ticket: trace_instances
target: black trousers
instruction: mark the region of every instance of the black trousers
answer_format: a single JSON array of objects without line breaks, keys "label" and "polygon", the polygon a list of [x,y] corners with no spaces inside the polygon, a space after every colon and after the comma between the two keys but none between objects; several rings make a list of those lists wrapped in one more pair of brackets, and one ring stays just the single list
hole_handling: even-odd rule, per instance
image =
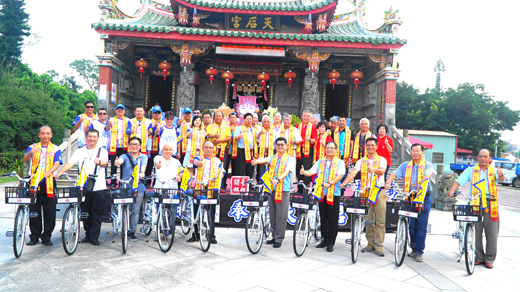
[{"label": "black trousers", "polygon": [[225,152],[223,161],[221,161],[223,166],[223,168],[226,172],[226,173],[222,179],[221,184],[221,189],[226,190],[227,186],[227,179],[228,171],[230,163],[230,155],[226,152],[226,151],[225,147],[222,149],[218,149],[216,157],[218,157],[220,160],[220,155],[221,151],[224,151]]},{"label": "black trousers", "polygon": [[[239,176],[247,176],[251,178],[253,178],[254,172],[254,167],[250,164],[252,163],[246,163],[245,153],[245,149],[239,148],[238,149],[236,163],[237,170],[236,175]],[[251,160],[253,157],[253,155],[251,155]]]},{"label": "black trousers", "polygon": [[[30,240],[36,242],[41,238],[42,241],[50,241],[51,239],[52,233],[55,227],[56,213],[56,200],[54,197],[50,198],[47,196],[46,185],[46,180],[45,178],[39,186],[39,189],[36,193],[36,200],[35,204],[29,205],[29,211],[32,213],[37,213],[37,217],[30,217],[30,229],[31,231]],[[43,227],[42,224],[42,206],[43,208]],[[54,187],[56,187],[56,180],[54,180]]]},{"label": "black trousers", "polygon": [[84,229],[86,234],[86,238],[92,241],[97,241],[99,238],[101,225],[103,217],[103,213],[105,201],[105,190],[93,191],[95,192],[86,193],[85,202],[81,203],[81,211],[88,213],[88,217],[83,220]]},{"label": "black trousers", "polygon": [[[123,149],[124,148],[116,148],[116,154],[114,155],[110,155],[111,167],[111,175],[113,175],[117,174],[117,166],[115,166],[115,162],[116,158],[120,157],[120,156],[125,154],[129,152],[128,151]],[[120,179],[122,179],[122,173],[123,165],[120,165],[119,167],[120,175]],[[116,183],[115,179],[114,181],[113,179],[111,183],[115,185]]]},{"label": "black trousers", "polygon": [[[145,172],[145,175],[148,176],[150,176],[152,172],[154,165],[154,158],[159,154],[153,154],[153,152],[148,160],[147,165]],[[147,179],[149,180],[146,180],[146,186],[151,185],[151,179]]]},{"label": "black trousers", "polygon": [[331,246],[334,246],[338,232],[339,207],[340,205],[340,196],[334,196],[334,204],[330,205],[326,202],[326,198],[323,198],[323,202],[319,202],[319,210],[321,222],[321,234],[324,239],[324,243]]},{"label": "black trousers", "polygon": [[[310,152],[309,157],[305,158],[303,152],[303,148],[301,154],[302,158],[298,160],[297,159],[296,168],[296,175],[298,179],[298,181],[302,181],[306,184],[304,185],[309,185],[312,177],[308,177],[300,174],[301,165],[302,166],[303,166],[305,170],[309,170],[312,167],[313,163],[313,154],[312,156],[313,150],[314,152],[313,147],[310,147]],[[298,188],[298,192],[302,193],[303,189],[300,185]]]}]

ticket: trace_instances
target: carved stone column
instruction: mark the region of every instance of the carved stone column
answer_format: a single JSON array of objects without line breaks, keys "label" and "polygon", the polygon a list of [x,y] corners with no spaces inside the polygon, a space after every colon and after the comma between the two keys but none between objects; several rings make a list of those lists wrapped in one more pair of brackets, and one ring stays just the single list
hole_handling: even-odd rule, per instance
[{"label": "carved stone column", "polygon": [[304,78],[304,85],[302,97],[302,103],[303,105],[302,110],[310,110],[314,114],[319,113],[319,101],[318,78],[317,74],[313,74],[312,70],[306,69],[306,74]]},{"label": "carved stone column", "polygon": [[187,107],[193,108],[195,104],[195,80],[194,63],[186,65],[184,70],[180,71],[180,81],[178,87],[178,101],[177,103],[180,109]]}]

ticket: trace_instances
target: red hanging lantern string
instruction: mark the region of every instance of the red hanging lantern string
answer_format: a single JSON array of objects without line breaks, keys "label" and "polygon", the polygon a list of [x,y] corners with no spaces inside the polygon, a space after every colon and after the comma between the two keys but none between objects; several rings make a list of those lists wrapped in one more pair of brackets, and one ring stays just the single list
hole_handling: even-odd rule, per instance
[{"label": "red hanging lantern string", "polygon": [[335,70],[328,72],[328,76],[332,85],[333,85],[333,89],[334,89],[334,85],[337,83],[337,79],[341,78],[340,77],[340,73]]},{"label": "red hanging lantern string", "polygon": [[135,61],[135,66],[139,68],[140,78],[141,79],[142,79],[142,75],[144,72],[144,68],[145,70],[148,66],[148,62],[146,60],[142,59]]},{"label": "red hanging lantern string", "polygon": [[225,79],[226,89],[227,90],[228,90],[230,82],[230,80],[234,79],[234,77],[233,73],[232,73],[228,71],[227,71],[223,73],[222,74],[222,78]]},{"label": "red hanging lantern string", "polygon": [[289,88],[291,88],[291,84],[293,83],[293,79],[296,78],[296,74],[290,70],[284,74],[284,77],[289,80],[288,81]]},{"label": "red hanging lantern string", "polygon": [[209,76],[210,83],[212,86],[213,79],[214,81],[214,76],[218,74],[218,71],[212,67],[211,67],[205,71],[206,75]]},{"label": "red hanging lantern string", "polygon": [[168,62],[166,61],[164,61],[159,64],[159,68],[163,70],[162,73],[163,77],[164,75],[164,80],[166,80],[166,76],[168,75],[168,70],[172,69],[171,68],[171,64]]},{"label": "red hanging lantern string", "polygon": [[257,78],[260,82],[261,81],[262,90],[265,90],[266,83],[269,79],[270,78],[268,74],[264,74],[266,73],[264,71],[263,73],[258,75]]},{"label": "red hanging lantern string", "polygon": [[354,79],[355,88],[357,91],[357,86],[359,83],[359,79],[362,79],[363,77],[363,73],[361,71],[355,70],[357,71],[352,72],[350,76],[351,76],[352,79]]}]

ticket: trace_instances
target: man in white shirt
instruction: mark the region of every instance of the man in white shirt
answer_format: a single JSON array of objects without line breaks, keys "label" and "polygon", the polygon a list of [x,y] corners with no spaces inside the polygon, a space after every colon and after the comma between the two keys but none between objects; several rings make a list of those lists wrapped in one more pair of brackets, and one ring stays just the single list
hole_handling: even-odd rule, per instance
[{"label": "man in white shirt", "polygon": [[[365,147],[367,154],[356,162],[355,166],[341,185],[343,187],[353,180],[360,171],[361,175],[361,188],[372,185],[372,181],[377,175],[377,186],[382,188],[384,185],[384,175],[386,171],[386,159],[376,153],[378,141],[375,137],[366,138]],[[368,213],[365,218],[373,224],[366,226],[366,236],[368,243],[366,247],[362,249],[362,252],[367,252],[374,251],[380,257],[384,256],[383,245],[385,235],[386,205],[386,191],[382,189],[375,199],[375,205],[371,202]],[[359,194],[365,196],[369,196],[370,192],[368,191],[364,194]]]},{"label": "man in white shirt", "polygon": [[99,132],[95,129],[91,129],[87,131],[87,142],[86,147],[80,148],[75,151],[69,160],[59,172],[58,177],[69,170],[73,165],[78,164],[80,171],[80,180],[82,175],[96,175],[94,187],[92,192],[85,192],[86,197],[85,202],[81,203],[81,210],[88,213],[88,217],[84,220],[84,227],[86,236],[80,241],[84,243],[89,242],[96,246],[99,245],[99,238],[105,200],[105,192],[106,188],[105,179],[105,169],[108,163],[108,153],[105,148],[97,146],[99,138]]},{"label": "man in white shirt", "polygon": [[97,115],[98,119],[93,121],[93,128],[97,130],[99,133],[99,138],[97,143],[97,147],[101,147],[107,149],[109,148],[110,136],[110,131],[106,130],[108,118],[107,111],[105,108],[99,108],[97,112]]},{"label": "man in white shirt", "polygon": [[159,134],[160,138],[159,143],[160,154],[162,154],[162,150],[164,146],[168,143],[172,143],[173,151],[173,156],[177,158],[177,128],[175,123],[174,125],[174,113],[168,110],[165,114],[165,125],[161,129]]}]

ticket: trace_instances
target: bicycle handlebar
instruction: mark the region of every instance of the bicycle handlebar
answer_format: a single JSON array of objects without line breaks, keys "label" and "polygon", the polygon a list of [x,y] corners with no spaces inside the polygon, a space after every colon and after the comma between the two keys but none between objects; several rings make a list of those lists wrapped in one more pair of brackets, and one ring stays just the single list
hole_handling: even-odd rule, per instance
[{"label": "bicycle handlebar", "polygon": [[15,176],[19,181],[27,183],[31,180],[34,175],[24,177],[20,177],[14,170],[13,172],[9,173],[2,174],[2,177],[8,177]]}]

